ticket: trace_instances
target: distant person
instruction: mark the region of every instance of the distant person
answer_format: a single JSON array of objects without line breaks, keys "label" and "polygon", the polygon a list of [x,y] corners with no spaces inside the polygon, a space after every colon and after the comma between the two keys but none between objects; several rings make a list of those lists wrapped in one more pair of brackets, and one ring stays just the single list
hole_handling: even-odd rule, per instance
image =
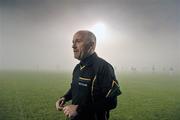
[{"label": "distant person", "polygon": [[[75,66],[77,67],[74,68],[71,86],[67,93],[63,96],[56,102],[56,106],[57,110],[63,110],[63,111],[65,115],[66,116],[72,120],[108,120],[110,110],[116,108],[117,104],[117,96],[121,94],[118,83],[115,76],[113,67],[107,62],[101,58],[96,55],[95,51],[96,43],[96,39],[95,35],[91,32],[86,30],[81,30],[76,33],[73,37],[73,41],[72,49],[73,47],[74,57],[79,60],[80,60],[80,63]],[[70,100],[72,100],[72,104],[68,105],[65,105],[65,101],[66,102]]]},{"label": "distant person", "polygon": [[171,67],[169,69],[169,74],[172,75],[173,75],[174,71],[174,69],[175,68]]}]

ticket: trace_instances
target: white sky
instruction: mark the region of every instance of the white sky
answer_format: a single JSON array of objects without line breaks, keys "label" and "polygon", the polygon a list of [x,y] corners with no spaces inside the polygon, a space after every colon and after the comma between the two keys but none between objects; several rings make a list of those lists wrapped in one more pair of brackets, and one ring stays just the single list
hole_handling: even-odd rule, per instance
[{"label": "white sky", "polygon": [[99,56],[105,59],[118,68],[125,67],[134,66],[138,68],[147,67],[151,67],[154,65],[160,67],[171,67],[180,68],[180,35],[180,10],[178,7],[180,4],[179,0],[110,0],[112,1],[104,0],[93,0],[89,1],[85,0],[63,0],[59,1],[51,0],[52,1],[44,0],[17,0],[13,2],[7,1],[1,1],[0,8],[0,66],[1,69],[36,69],[37,67],[40,69],[51,69],[72,70],[72,69],[78,61],[74,60],[71,46],[73,33],[80,29],[90,28],[98,22],[103,22],[106,26],[106,37],[98,41],[97,48],[96,50]]}]

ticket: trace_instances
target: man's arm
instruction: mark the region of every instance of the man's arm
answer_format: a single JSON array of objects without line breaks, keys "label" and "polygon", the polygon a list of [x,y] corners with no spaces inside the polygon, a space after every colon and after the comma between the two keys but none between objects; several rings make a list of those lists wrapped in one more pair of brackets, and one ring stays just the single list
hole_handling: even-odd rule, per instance
[{"label": "man's arm", "polygon": [[71,100],[72,98],[72,94],[71,87],[63,97],[65,98],[65,102]]},{"label": "man's arm", "polygon": [[56,105],[56,109],[60,111],[63,109],[65,102],[71,100],[72,98],[71,87],[66,94],[62,97],[59,97],[61,98],[57,100]]}]

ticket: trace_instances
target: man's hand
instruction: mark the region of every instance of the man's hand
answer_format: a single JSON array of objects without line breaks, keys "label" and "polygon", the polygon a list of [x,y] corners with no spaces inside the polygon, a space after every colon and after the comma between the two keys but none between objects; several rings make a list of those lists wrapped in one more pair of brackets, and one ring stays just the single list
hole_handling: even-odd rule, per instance
[{"label": "man's hand", "polygon": [[63,109],[65,116],[69,117],[67,118],[72,118],[76,116],[78,113],[77,114],[77,109],[78,105],[68,105],[63,108]]},{"label": "man's hand", "polygon": [[65,102],[65,98],[63,97],[59,99],[56,103],[56,109],[60,111],[63,109]]}]

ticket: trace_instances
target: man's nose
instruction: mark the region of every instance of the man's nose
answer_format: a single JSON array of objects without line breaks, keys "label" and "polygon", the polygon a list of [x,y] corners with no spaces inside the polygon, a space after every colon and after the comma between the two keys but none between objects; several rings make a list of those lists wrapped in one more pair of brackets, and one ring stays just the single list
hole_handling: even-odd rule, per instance
[{"label": "man's nose", "polygon": [[73,47],[75,50],[76,46],[74,42],[72,45],[72,49]]}]

